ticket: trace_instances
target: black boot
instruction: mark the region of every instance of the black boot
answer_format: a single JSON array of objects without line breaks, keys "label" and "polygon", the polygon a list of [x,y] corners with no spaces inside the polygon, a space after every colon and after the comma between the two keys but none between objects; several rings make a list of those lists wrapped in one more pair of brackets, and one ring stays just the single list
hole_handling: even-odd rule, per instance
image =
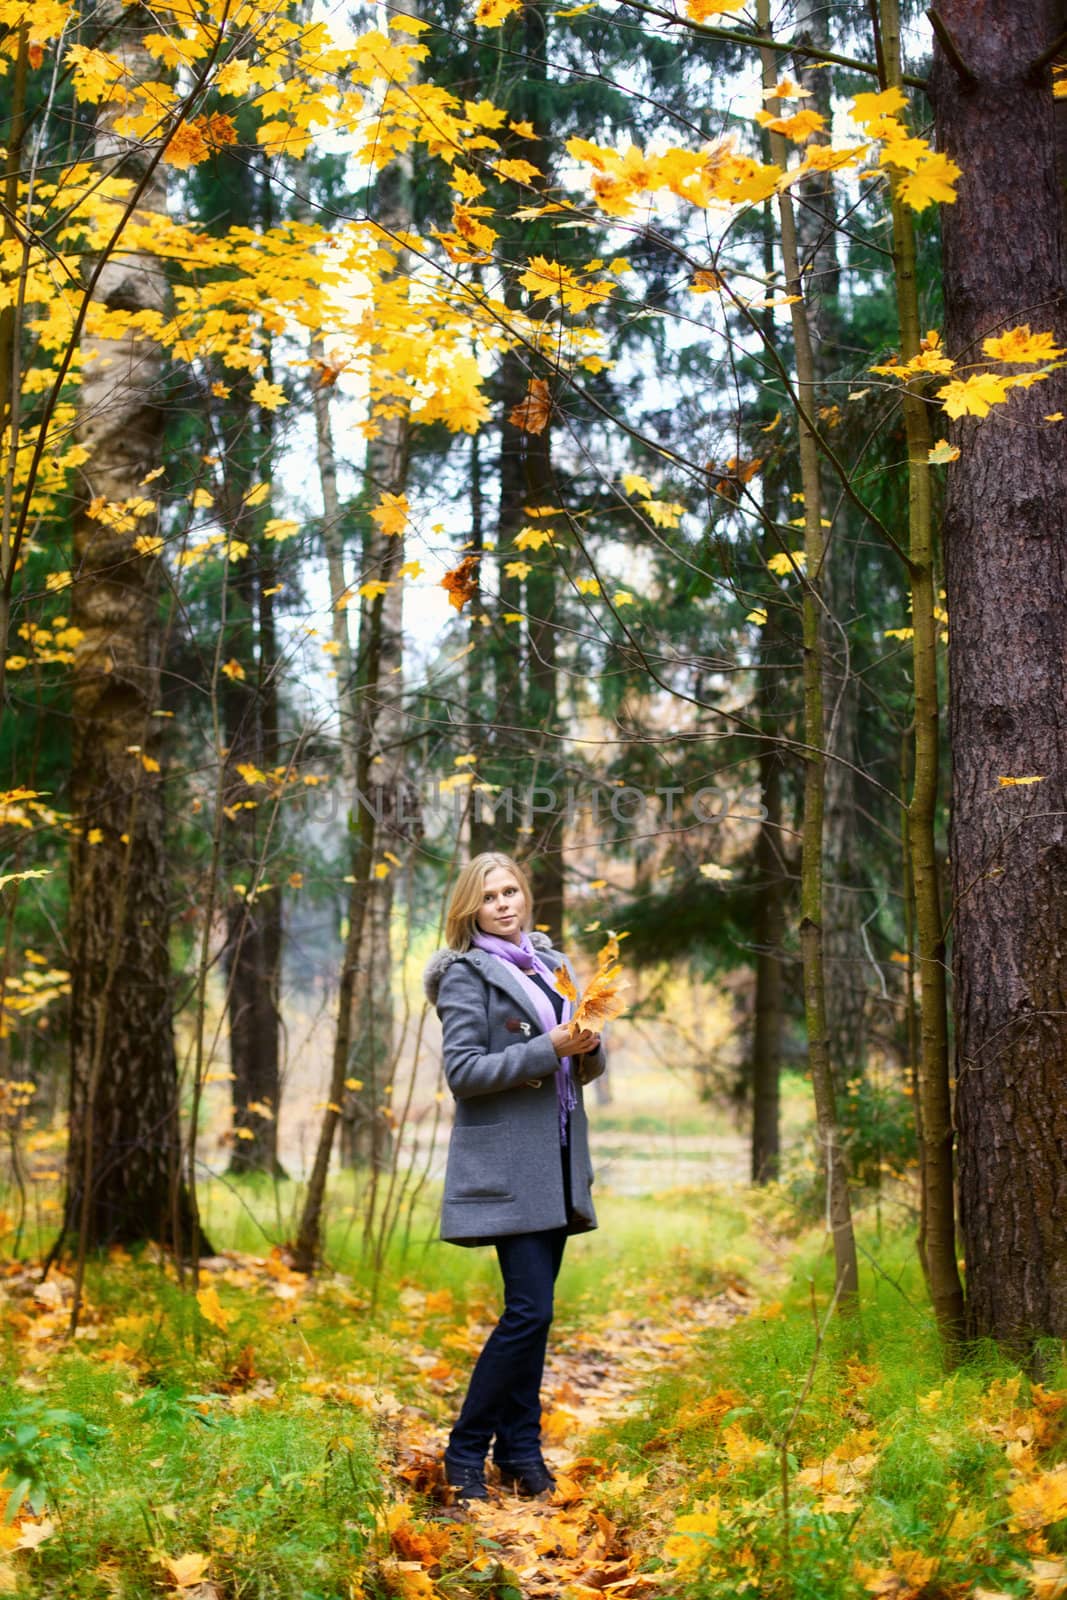
[{"label": "black boot", "polygon": [[556,1488],[556,1481],[543,1460],[533,1460],[529,1462],[512,1465],[497,1463],[502,1487],[525,1498],[540,1498],[551,1493]]},{"label": "black boot", "polygon": [[452,1488],[458,1501],[487,1500],[488,1495],[483,1466],[475,1464],[462,1464],[451,1461],[446,1453],[444,1461],[446,1483]]}]

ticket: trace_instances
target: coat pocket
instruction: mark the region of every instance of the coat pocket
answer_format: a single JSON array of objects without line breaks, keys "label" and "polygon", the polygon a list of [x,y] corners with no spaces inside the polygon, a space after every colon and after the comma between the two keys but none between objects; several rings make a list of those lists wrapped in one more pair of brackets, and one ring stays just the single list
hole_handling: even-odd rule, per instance
[{"label": "coat pocket", "polygon": [[510,1130],[505,1123],[459,1126],[453,1127],[448,1158],[445,1192],[448,1199],[469,1200],[488,1198],[512,1198],[510,1146]]}]

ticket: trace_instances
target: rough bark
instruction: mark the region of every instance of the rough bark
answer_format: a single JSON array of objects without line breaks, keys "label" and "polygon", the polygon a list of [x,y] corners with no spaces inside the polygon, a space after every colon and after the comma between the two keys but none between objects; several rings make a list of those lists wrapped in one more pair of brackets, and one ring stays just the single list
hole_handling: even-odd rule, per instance
[{"label": "rough bark", "polygon": [[[188,1247],[192,1226],[191,1200],[180,1178],[179,1098],[172,1023],[163,784],[154,762],[160,635],[156,562],[133,547],[137,536],[155,530],[154,511],[120,531],[90,512],[94,502],[143,498],[142,481],[161,463],[163,351],[136,333],[116,339],[83,338],[79,438],[89,451],[74,521],[72,622],[80,631],[73,669],[71,810],[73,815],[70,918],[71,1002],[71,1088],[64,1230],[78,1232],[81,1249],[153,1238]],[[146,254],[115,254],[98,277],[97,298],[109,307],[160,312],[167,301],[163,265]],[[109,49],[121,56],[135,82],[155,76],[155,66],[117,4]],[[94,153],[110,167],[127,144],[112,137],[113,108],[103,108],[98,118]],[[141,217],[164,211],[166,197],[162,177],[154,176],[144,192]],[[134,177],[149,152],[133,152],[122,162],[122,175]]]},{"label": "rough bark", "polygon": [[[1021,1347],[1037,1335],[1067,1335],[1067,941],[1067,478],[1062,436],[1044,416],[1067,407],[1063,374],[1056,373],[982,419],[956,425],[961,458],[949,469],[944,523],[953,765],[951,837],[960,1205],[967,1269],[969,1331]],[[1054,112],[1048,72],[1030,69],[1063,28],[1062,7],[1047,0],[945,0],[940,12],[975,80],[967,88],[938,47],[931,82],[939,143],[963,168],[956,203],[943,209],[946,340],[950,355],[973,362],[985,337],[1024,322],[1053,332],[1065,346],[1063,219],[1056,179]],[[1002,787],[1001,777],[1039,776],[1041,784]]]}]

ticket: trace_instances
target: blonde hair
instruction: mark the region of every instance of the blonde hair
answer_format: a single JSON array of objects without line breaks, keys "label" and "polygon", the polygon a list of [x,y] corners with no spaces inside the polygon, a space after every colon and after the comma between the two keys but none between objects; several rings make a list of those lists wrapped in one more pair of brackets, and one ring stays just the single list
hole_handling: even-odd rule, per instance
[{"label": "blonde hair", "polygon": [[482,906],[485,881],[491,871],[501,869],[511,872],[522,890],[525,902],[523,929],[527,932],[532,922],[533,903],[529,881],[522,867],[512,857],[500,852],[491,851],[479,854],[461,869],[451,893],[446,914],[445,931],[447,944],[452,950],[465,951],[470,947],[478,913]]}]

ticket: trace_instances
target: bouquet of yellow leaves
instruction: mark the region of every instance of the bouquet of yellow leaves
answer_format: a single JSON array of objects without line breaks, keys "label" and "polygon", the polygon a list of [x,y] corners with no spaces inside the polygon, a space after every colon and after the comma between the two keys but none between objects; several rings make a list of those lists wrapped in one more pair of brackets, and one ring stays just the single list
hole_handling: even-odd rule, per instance
[{"label": "bouquet of yellow leaves", "polygon": [[622,968],[619,958],[619,937],[612,933],[598,955],[597,970],[580,997],[566,968],[561,967],[555,976],[555,987],[574,1007],[569,1025],[574,1034],[588,1028],[598,1033],[605,1023],[618,1017],[627,1008],[620,992],[629,986],[626,980],[619,981]]}]

